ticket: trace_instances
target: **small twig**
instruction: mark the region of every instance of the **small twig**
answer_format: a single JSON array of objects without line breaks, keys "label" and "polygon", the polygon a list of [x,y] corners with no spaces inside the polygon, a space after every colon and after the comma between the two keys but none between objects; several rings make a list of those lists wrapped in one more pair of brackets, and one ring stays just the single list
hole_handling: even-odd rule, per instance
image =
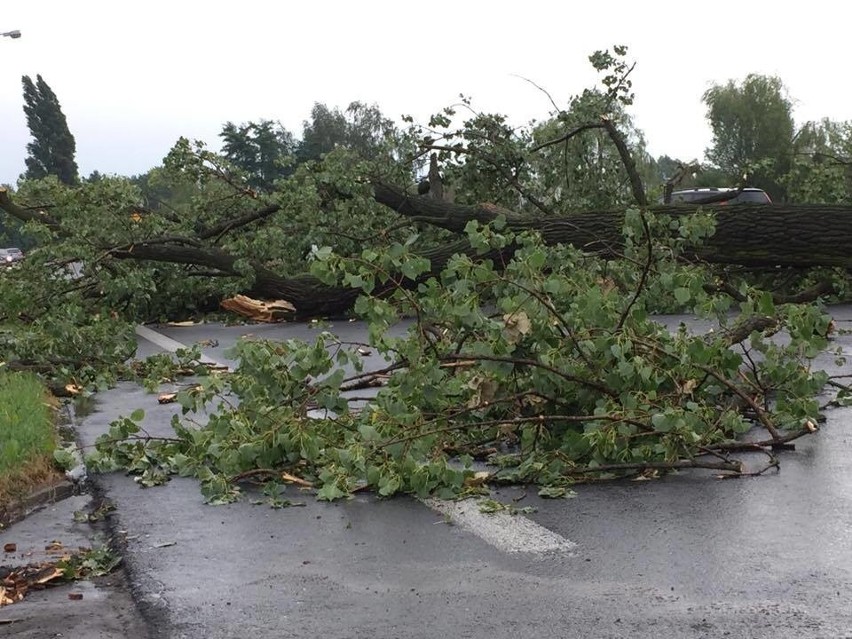
[{"label": "small twig", "polygon": [[546,96],[556,111],[558,113],[563,111],[557,104],[556,102],[549,92],[538,84],[530,79],[516,74],[511,74],[516,77],[532,85]]},{"label": "small twig", "polygon": [[655,254],[654,253],[650,227],[647,221],[644,211],[640,211],[640,216],[645,234],[647,251],[647,258],[643,267],[639,282],[629,302],[624,309],[619,319],[616,330],[621,330],[632,308],[645,288],[648,276],[653,266]]},{"label": "small twig", "polygon": [[530,366],[540,368],[548,371],[570,382],[574,383],[594,389],[608,396],[613,397],[618,396],[614,391],[594,381],[582,379],[559,370],[553,367],[536,360],[522,358],[469,354],[447,354],[440,357],[441,360],[460,361],[488,361],[508,363],[517,366]]},{"label": "small twig", "polygon": [[687,459],[670,462],[637,462],[606,464],[600,466],[573,468],[566,474],[589,474],[625,470],[673,470],[694,468],[727,471],[742,473],[742,465],[739,461],[717,462],[704,462],[693,459]]},{"label": "small twig", "polygon": [[698,368],[713,377],[732,392],[743,400],[755,413],[762,426],[769,432],[773,439],[777,441],[783,439],[779,431],[771,421],[767,415],[766,411],[755,402],[756,401],[736,385],[713,369],[705,365],[700,365]]},{"label": "small twig", "polygon": [[282,480],[302,486],[308,488],[313,488],[314,484],[312,482],[286,472],[280,472],[280,476]]},{"label": "small twig", "polygon": [[533,147],[530,151],[533,153],[548,147],[556,145],[566,141],[587,130],[595,129],[604,127],[603,123],[589,123],[580,126],[556,138]]},{"label": "small twig", "polygon": [[792,445],[788,443],[815,431],[808,428],[803,428],[776,438],[751,442],[728,442],[710,445],[705,448],[720,451],[755,451],[759,448],[767,448],[775,450],[790,450]]},{"label": "small twig", "polygon": [[252,478],[261,477],[278,476],[278,472],[272,469],[252,469],[235,475],[229,478],[229,483],[238,483]]}]

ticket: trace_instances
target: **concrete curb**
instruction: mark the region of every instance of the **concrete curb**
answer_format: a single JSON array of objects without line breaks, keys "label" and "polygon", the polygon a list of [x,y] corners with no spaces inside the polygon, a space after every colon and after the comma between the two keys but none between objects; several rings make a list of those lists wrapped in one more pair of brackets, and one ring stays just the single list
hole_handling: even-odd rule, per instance
[{"label": "concrete curb", "polygon": [[82,492],[77,485],[64,478],[56,481],[35,491],[28,496],[5,507],[0,512],[0,530],[4,530],[35,512],[47,506]]}]

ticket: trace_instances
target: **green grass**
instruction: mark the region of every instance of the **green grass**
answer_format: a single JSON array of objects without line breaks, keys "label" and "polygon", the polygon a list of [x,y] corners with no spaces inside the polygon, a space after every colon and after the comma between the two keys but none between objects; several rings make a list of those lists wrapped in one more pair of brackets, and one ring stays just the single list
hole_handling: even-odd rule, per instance
[{"label": "green grass", "polygon": [[56,445],[56,436],[54,426],[54,411],[45,388],[35,376],[23,373],[0,372],[0,504],[24,494],[33,487],[55,476],[52,453]]}]

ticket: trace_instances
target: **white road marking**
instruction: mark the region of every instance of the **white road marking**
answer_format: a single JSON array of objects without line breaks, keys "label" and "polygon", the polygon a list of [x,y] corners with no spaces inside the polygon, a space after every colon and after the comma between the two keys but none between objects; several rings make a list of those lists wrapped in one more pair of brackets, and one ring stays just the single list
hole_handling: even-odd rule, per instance
[{"label": "white road marking", "polygon": [[[135,329],[136,334],[166,351],[174,353],[179,349],[187,349],[188,346],[152,329],[142,325],[137,325]],[[228,369],[228,366],[214,359],[202,354],[200,361],[203,364],[214,367]]]},{"label": "white road marking", "polygon": [[509,553],[532,553],[569,552],[577,548],[577,544],[543,527],[522,515],[513,515],[501,512],[490,514],[482,513],[479,509],[479,500],[447,501],[427,498],[424,503],[434,510],[440,513],[462,528],[476,535],[499,550]]},{"label": "white road marking", "polygon": [[[448,501],[435,499],[427,499],[422,501],[432,509],[448,518],[454,523],[500,550],[509,553],[530,553],[571,552],[578,545],[521,515],[512,515],[500,512],[487,514],[479,511],[479,500]],[[136,334],[166,351],[174,352],[178,349],[187,348],[184,344],[142,325],[137,325]],[[219,367],[227,367],[213,358],[202,356],[202,363]]]}]

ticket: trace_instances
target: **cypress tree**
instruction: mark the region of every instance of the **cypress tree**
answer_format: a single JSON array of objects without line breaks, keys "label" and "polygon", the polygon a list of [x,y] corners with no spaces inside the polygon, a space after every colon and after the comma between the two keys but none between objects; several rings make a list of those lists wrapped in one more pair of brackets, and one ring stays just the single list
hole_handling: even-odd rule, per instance
[{"label": "cypress tree", "polygon": [[56,95],[39,74],[34,84],[29,76],[22,76],[24,103],[24,111],[33,141],[26,145],[29,156],[25,159],[27,170],[23,177],[27,179],[37,179],[52,175],[57,176],[60,181],[66,184],[74,184],[78,182],[78,169],[75,159],[76,145],[74,137],[68,128],[67,122]]}]

